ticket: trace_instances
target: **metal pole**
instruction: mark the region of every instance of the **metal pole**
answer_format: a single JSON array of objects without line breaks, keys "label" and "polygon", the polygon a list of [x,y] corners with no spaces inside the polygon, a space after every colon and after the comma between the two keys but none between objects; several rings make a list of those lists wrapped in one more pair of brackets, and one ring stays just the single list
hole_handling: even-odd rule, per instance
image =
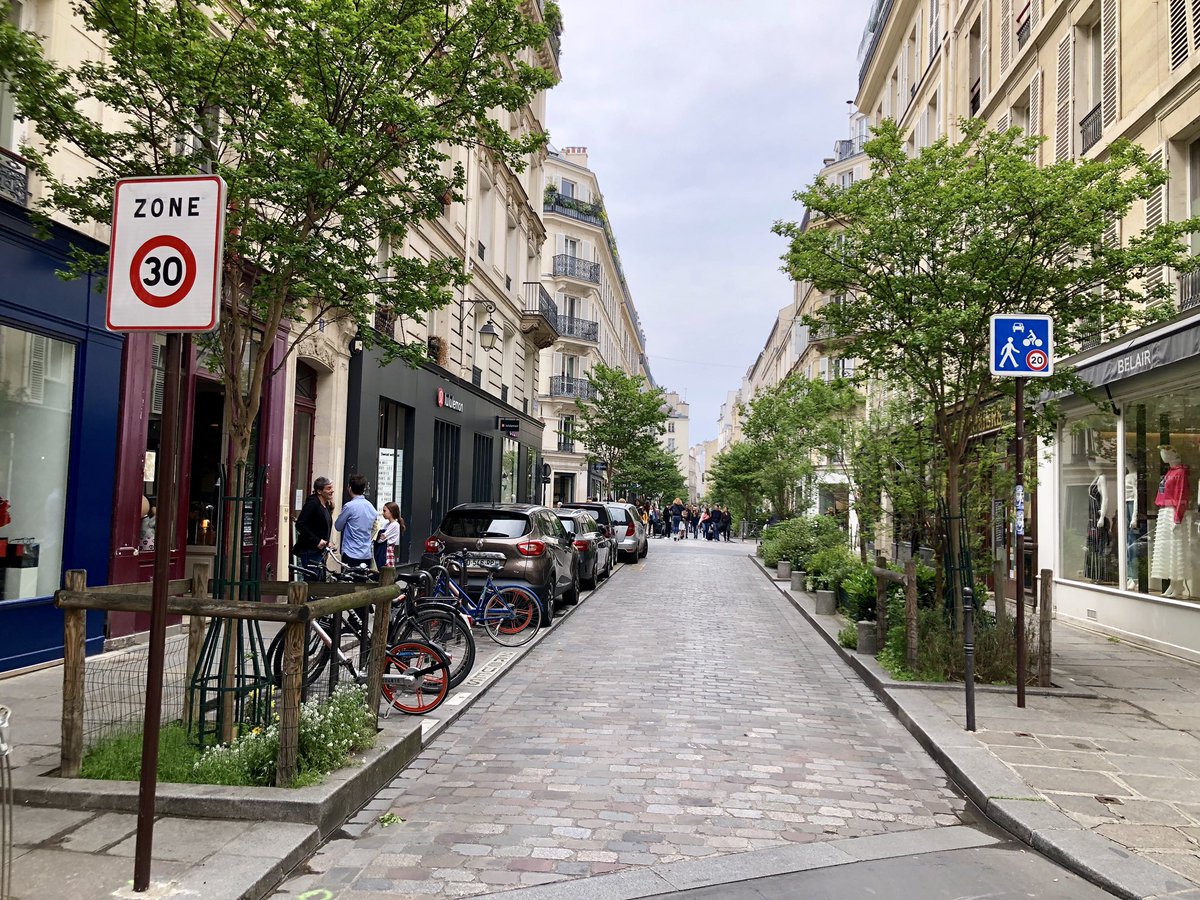
[{"label": "metal pole", "polygon": [[1026,658],[1025,623],[1024,482],[1024,378],[1018,376],[1015,380],[1016,425],[1015,434],[1015,513],[1014,517],[1015,531],[1015,566],[1016,582],[1015,597],[1016,603],[1017,707],[1025,708]]},{"label": "metal pole", "polygon": [[160,727],[162,706],[166,613],[172,548],[174,544],[177,507],[181,377],[181,359],[185,343],[184,337],[177,333],[167,334],[166,352],[165,390],[158,470],[159,478],[156,511],[155,558],[154,563],[145,710],[137,819],[134,874],[134,891],[146,892],[150,881]]},{"label": "metal pole", "polygon": [[973,588],[968,585],[963,588],[963,630],[964,652],[964,668],[966,723],[966,730],[972,732],[976,731],[975,714],[974,660],[974,607]]}]

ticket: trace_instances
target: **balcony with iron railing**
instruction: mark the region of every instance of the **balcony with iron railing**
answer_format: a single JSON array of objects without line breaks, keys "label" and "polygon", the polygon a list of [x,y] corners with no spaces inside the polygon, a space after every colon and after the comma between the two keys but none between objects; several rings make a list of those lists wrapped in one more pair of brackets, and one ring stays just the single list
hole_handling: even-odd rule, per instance
[{"label": "balcony with iron railing", "polygon": [[863,152],[865,143],[867,139],[867,135],[858,135],[851,139],[839,140],[836,146],[836,161],[842,161]]},{"label": "balcony with iron railing", "polygon": [[1085,153],[1099,141],[1102,131],[1101,104],[1097,103],[1095,107],[1084,117],[1080,124],[1081,134],[1081,152]]},{"label": "balcony with iron railing", "polygon": [[597,285],[600,284],[601,266],[599,262],[592,262],[569,254],[558,254],[553,257],[553,274],[557,277],[567,277]]},{"label": "balcony with iron railing", "polygon": [[539,349],[544,349],[552,345],[559,337],[558,326],[559,317],[557,307],[552,297],[540,282],[525,282],[524,287],[524,303],[521,329]]},{"label": "balcony with iron railing", "polygon": [[573,438],[560,435],[557,442],[557,448],[558,452],[569,453],[575,453],[575,442]]},{"label": "balcony with iron railing", "polygon": [[24,207],[28,206],[29,200],[29,165],[22,157],[0,146],[0,196]]},{"label": "balcony with iron railing", "polygon": [[558,330],[561,337],[565,339],[571,339],[597,343],[599,339],[599,322],[578,318],[572,316],[560,315],[558,322]]},{"label": "balcony with iron railing", "polygon": [[969,115],[974,116],[979,113],[981,105],[981,80],[977,78],[971,88],[969,106]]},{"label": "balcony with iron railing", "polygon": [[1178,285],[1178,304],[1180,312],[1200,308],[1200,269],[1187,273],[1179,273],[1177,277]]},{"label": "balcony with iron railing", "polygon": [[557,397],[591,400],[595,398],[595,389],[587,379],[561,375],[555,375],[550,378],[550,396]]},{"label": "balcony with iron railing", "polygon": [[1018,50],[1022,49],[1028,41],[1032,30],[1032,19],[1028,17],[1019,24],[1016,33]]},{"label": "balcony with iron railing", "polygon": [[605,224],[602,204],[597,203],[589,203],[573,197],[568,197],[557,191],[548,190],[544,202],[544,212],[564,215],[603,228]]}]

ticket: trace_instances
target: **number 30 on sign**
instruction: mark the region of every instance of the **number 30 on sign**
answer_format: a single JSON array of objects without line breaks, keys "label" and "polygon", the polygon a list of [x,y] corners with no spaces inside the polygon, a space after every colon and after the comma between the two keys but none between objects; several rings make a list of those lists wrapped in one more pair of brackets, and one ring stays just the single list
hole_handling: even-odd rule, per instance
[{"label": "number 30 on sign", "polygon": [[113,331],[204,332],[216,328],[219,313],[226,185],[217,175],[188,176],[122,179],[117,182],[114,201],[108,284],[107,327]]}]

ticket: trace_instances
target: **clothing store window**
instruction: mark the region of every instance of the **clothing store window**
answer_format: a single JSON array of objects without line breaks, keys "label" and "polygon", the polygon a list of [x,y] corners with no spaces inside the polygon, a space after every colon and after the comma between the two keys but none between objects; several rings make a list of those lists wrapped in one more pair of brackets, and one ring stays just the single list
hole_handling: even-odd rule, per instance
[{"label": "clothing store window", "polygon": [[67,514],[67,479],[74,380],[75,348],[72,344],[0,324],[0,600],[15,600],[50,595],[60,586],[65,518]]},{"label": "clothing store window", "polygon": [[503,444],[501,471],[500,503],[517,503],[518,456],[519,446],[516,440],[505,438]]},{"label": "clothing store window", "polygon": [[1123,507],[1128,518],[1127,567],[1127,589],[1179,599],[1196,599],[1200,594],[1197,559],[1200,554],[1200,536],[1196,532],[1197,512],[1196,477],[1200,469],[1200,398],[1194,389],[1162,395],[1125,406],[1126,450],[1123,479],[1124,493]]},{"label": "clothing store window", "polygon": [[1109,412],[1094,412],[1069,422],[1064,430],[1061,460],[1061,482],[1062,524],[1061,531],[1062,573],[1065,578],[1099,584],[1116,585],[1119,577],[1118,557],[1117,430],[1117,418]]}]

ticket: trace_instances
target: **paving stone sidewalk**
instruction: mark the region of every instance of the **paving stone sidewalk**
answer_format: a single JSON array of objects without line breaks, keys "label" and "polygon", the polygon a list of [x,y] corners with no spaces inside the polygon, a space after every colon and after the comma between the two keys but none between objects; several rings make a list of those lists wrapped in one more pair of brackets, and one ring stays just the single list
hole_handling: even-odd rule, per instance
[{"label": "paving stone sidewalk", "polygon": [[645,562],[625,568],[609,586],[527,656],[522,665],[459,719],[347,827],[345,838],[328,843],[281,891],[281,896],[367,900],[413,896],[462,896],[557,882],[627,869],[844,838],[961,825],[967,806],[932,759],[776,590],[757,574],[742,545],[655,541]]}]

